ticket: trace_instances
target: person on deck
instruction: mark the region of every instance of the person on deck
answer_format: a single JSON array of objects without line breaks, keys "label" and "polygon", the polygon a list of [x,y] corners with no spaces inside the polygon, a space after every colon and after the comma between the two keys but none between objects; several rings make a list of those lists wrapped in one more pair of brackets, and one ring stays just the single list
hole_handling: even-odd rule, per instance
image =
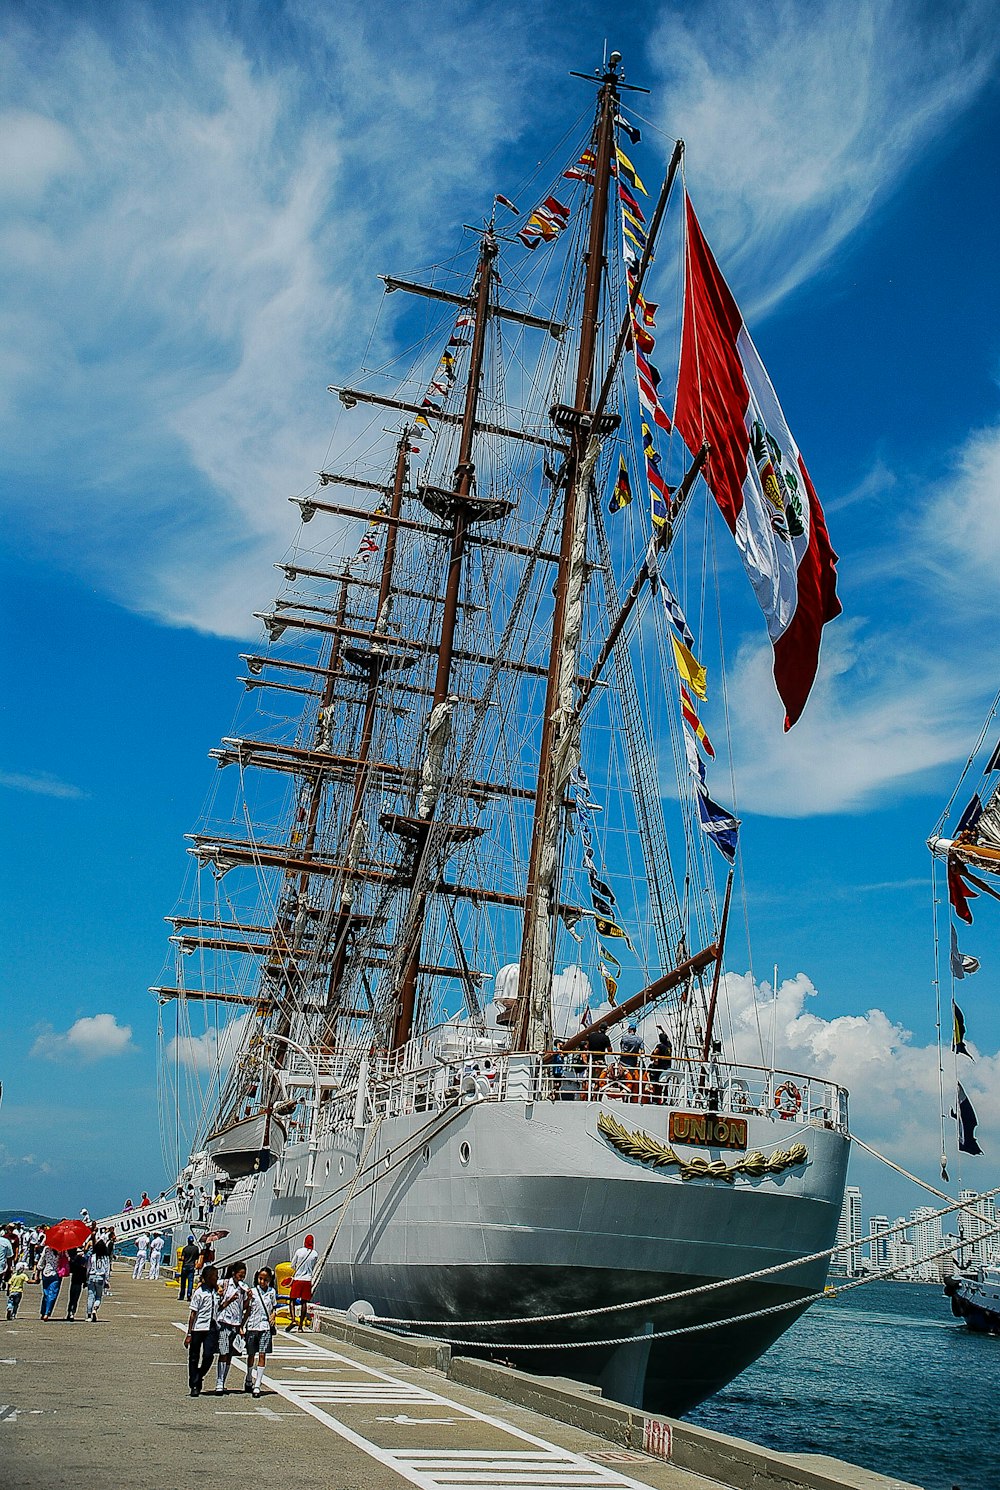
[{"label": "person on deck", "polygon": [[673,1051],[671,1039],[663,1029],[658,1029],[659,1039],[650,1054],[648,1065],[648,1079],[653,1092],[653,1100],[661,1102],[665,1100],[665,1093],[669,1080],[669,1073],[672,1066]]},{"label": "person on deck", "polygon": [[192,1296],[195,1274],[200,1254],[200,1249],[194,1240],[193,1235],[188,1234],[186,1245],[181,1249],[180,1258],[180,1288],[179,1297],[181,1301],[190,1300]]},{"label": "person on deck", "polygon": [[190,1396],[197,1396],[201,1393],[203,1382],[211,1367],[218,1344],[218,1271],[211,1265],[203,1269],[198,1286],[191,1299],[191,1308],[184,1344],[188,1351],[188,1371]]},{"label": "person on deck", "polygon": [[641,1074],[640,1067],[640,1058],[644,1049],[644,1044],[638,1033],[635,1020],[628,1022],[626,1033],[621,1037],[620,1048],[620,1063],[627,1068],[627,1079],[632,1090],[636,1093],[640,1093]]},{"label": "person on deck", "polygon": [[298,1328],[300,1332],[305,1330],[308,1313],[308,1307],[312,1297],[312,1283],[319,1259],[314,1247],[314,1237],[310,1234],[305,1237],[303,1246],[296,1250],[291,1259],[293,1274],[289,1289],[291,1323],[285,1328],[289,1332],[295,1328],[296,1303],[300,1306]]}]

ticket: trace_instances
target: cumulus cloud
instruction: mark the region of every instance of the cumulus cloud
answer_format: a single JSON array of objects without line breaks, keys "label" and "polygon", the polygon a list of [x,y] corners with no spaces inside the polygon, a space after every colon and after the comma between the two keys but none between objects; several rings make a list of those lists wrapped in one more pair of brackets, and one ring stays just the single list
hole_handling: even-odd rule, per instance
[{"label": "cumulus cloud", "polygon": [[104,1059],[132,1053],[138,1048],[132,1043],[132,1028],[128,1025],[119,1025],[115,1014],[101,1013],[96,1015],[80,1017],[67,1031],[60,1033],[47,1029],[37,1036],[31,1050],[31,1055],[52,1060],[88,1064]]},{"label": "cumulus cloud", "polygon": [[210,1027],[199,1035],[176,1035],[166,1045],[165,1062],[168,1070],[178,1063],[195,1073],[214,1073],[227,1071],[239,1048],[242,1037],[247,1025],[248,1016],[243,1015],[218,1028]]},{"label": "cumulus cloud", "polygon": [[0,1144],[0,1171],[12,1171],[11,1177],[16,1179],[19,1174],[32,1173],[43,1175],[50,1175],[56,1172],[53,1165],[48,1161],[39,1159],[34,1153],[19,1155],[12,1153],[6,1145]]},{"label": "cumulus cloud", "polygon": [[[938,1063],[936,1044],[919,1045],[911,1032],[876,1006],[861,1014],[826,1018],[811,1005],[821,998],[811,979],[803,972],[780,983],[776,996],[768,984],[756,985],[750,974],[726,973],[721,980],[720,1004],[737,1059],[754,1065],[769,1064],[773,1032],[775,1069],[827,1078],[849,1090],[852,1128],[860,1137],[910,1168],[927,1170],[940,1149]],[[979,1138],[985,1151],[996,1153],[1000,1139],[1000,1055],[976,1051],[977,1061],[962,1061],[958,1072],[980,1120]],[[948,1073],[945,1082],[946,1103],[953,1100],[954,1076]],[[946,1072],[950,1072],[951,1056],[946,1054]]]},{"label": "cumulus cloud", "polygon": [[747,313],[760,314],[813,274],[857,228],[874,203],[896,186],[913,160],[981,92],[991,75],[999,47],[993,7],[984,0],[961,0],[945,8],[916,7],[908,0],[820,0],[807,8],[790,0],[750,7],[728,0],[719,5],[666,10],[650,47],[664,80],[659,121],[668,132],[693,142],[688,167],[695,202]]}]

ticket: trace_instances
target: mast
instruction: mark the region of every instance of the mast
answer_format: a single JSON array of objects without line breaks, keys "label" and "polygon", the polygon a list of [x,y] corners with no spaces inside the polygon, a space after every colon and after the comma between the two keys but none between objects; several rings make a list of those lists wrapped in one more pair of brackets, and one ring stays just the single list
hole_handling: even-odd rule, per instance
[{"label": "mast", "polygon": [[566,490],[554,608],[519,965],[517,1016],[512,1038],[513,1049],[526,1050],[548,1043],[549,997],[554,947],[552,924],[557,897],[561,796],[573,767],[577,734],[572,715],[585,563],[588,489],[602,436],[616,426],[617,420],[603,415],[598,429],[590,408],[605,260],[605,243],[615,119],[619,97],[619,53],[612,54],[599,91],[595,129],[595,169],[574,405],[553,410],[553,421],[569,434],[571,443],[564,470]]},{"label": "mast", "polygon": [[[469,526],[476,518],[476,505],[472,495],[476,468],[472,455],[482,377],[493,276],[498,247],[491,222],[482,235],[473,293],[475,297],[474,326],[458,457],[454,478],[454,490],[445,494],[452,510],[452,530],[432,704],[428,725],[428,762],[433,755],[435,734],[447,738],[451,673],[455,650],[455,638],[460,609],[459,598]],[[407,921],[412,928],[404,952],[403,970],[398,989],[391,1045],[396,1049],[407,1041],[413,1028],[427,892],[420,886],[436,803],[421,801],[419,817],[397,823],[411,851],[414,892]]]}]

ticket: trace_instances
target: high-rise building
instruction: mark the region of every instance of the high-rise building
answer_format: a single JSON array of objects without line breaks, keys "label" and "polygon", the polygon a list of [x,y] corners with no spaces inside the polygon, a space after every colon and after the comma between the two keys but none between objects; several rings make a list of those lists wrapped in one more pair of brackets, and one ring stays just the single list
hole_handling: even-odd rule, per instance
[{"label": "high-rise building", "polygon": [[889,1266],[889,1250],[891,1239],[885,1235],[889,1230],[889,1218],[884,1215],[870,1216],[869,1225],[869,1255],[873,1268],[880,1270]]},{"label": "high-rise building", "polygon": [[914,1209],[910,1215],[911,1225],[908,1229],[913,1245],[916,1277],[924,1281],[937,1281],[941,1274],[940,1260],[936,1256],[943,1248],[942,1218],[932,1207],[922,1206]]},{"label": "high-rise building", "polygon": [[982,1237],[996,1225],[999,1218],[993,1198],[977,1199],[977,1191],[964,1190],[959,1193],[959,1201],[975,1203],[972,1209],[957,1213],[962,1236],[966,1244],[962,1260],[968,1265],[977,1267],[986,1266],[994,1249],[1000,1250],[1000,1239],[995,1235]]},{"label": "high-rise building", "polygon": [[887,1238],[888,1263],[891,1268],[902,1270],[896,1273],[897,1277],[907,1277],[914,1266],[915,1249],[905,1229],[906,1219],[898,1216],[891,1229],[892,1235]]},{"label": "high-rise building", "polygon": [[861,1271],[861,1250],[860,1243],[863,1233],[862,1210],[862,1192],[857,1186],[847,1186],[837,1233],[837,1246],[842,1249],[834,1256],[838,1266],[854,1276]]}]

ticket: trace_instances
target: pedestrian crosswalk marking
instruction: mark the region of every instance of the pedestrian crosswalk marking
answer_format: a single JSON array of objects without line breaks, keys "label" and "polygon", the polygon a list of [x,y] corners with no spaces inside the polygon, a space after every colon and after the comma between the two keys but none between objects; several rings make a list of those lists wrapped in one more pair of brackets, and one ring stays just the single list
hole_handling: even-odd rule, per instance
[{"label": "pedestrian crosswalk marking", "polygon": [[[322,1359],[332,1370],[353,1375],[353,1380],[317,1381],[299,1376],[264,1374],[263,1385],[420,1490],[649,1490],[648,1482],[640,1482],[574,1454],[502,1420],[480,1412],[405,1379],[377,1369],[327,1348],[299,1338],[282,1342],[268,1358],[268,1372],[301,1370],[288,1362]],[[509,1449],[433,1449],[382,1446],[343,1422],[335,1413],[398,1403],[444,1408],[454,1416],[440,1421],[450,1424],[457,1420],[485,1425],[521,1446]],[[374,1423],[410,1422],[403,1414],[398,1418],[375,1417]],[[233,1358],[240,1371],[246,1369],[244,1359]]]}]

